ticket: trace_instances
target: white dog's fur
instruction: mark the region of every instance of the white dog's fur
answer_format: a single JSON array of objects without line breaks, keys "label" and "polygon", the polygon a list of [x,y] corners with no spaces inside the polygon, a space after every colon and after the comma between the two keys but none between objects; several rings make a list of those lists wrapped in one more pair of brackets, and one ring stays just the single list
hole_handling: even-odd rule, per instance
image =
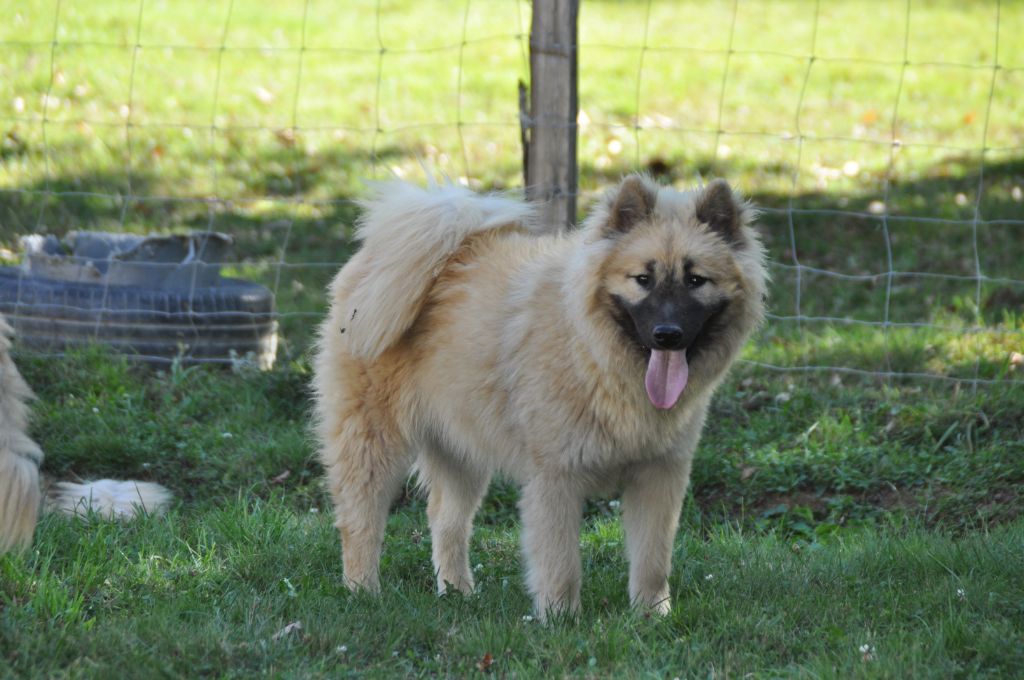
[{"label": "white dog's fur", "polygon": [[153,482],[125,481],[102,479],[83,483],[59,482],[53,485],[48,494],[46,508],[66,514],[82,516],[89,513],[94,513],[107,519],[130,519],[143,512],[149,514],[162,514],[172,499],[172,494],[162,486]]},{"label": "white dog's fur", "polygon": [[0,315],[0,553],[30,545],[41,508],[70,515],[83,515],[90,511],[104,517],[124,519],[134,517],[140,513],[161,514],[172,499],[170,492],[158,484],[147,482],[104,480],[81,483],[60,482],[51,486],[44,504],[39,469],[44,454],[27,433],[29,414],[27,403],[34,395],[18,371],[9,354],[11,329]]}]

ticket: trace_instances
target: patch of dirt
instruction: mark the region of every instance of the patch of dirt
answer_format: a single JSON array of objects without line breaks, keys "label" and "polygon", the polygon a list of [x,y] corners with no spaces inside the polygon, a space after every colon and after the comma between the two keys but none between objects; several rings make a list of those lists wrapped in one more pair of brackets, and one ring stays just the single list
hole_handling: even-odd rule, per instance
[{"label": "patch of dirt", "polygon": [[989,525],[997,525],[1011,521],[1024,514],[1024,493],[1014,487],[1004,487],[991,490],[985,494],[983,503],[973,503],[968,493],[958,492],[941,485],[902,488],[891,485],[866,491],[840,494],[797,490],[786,493],[774,493],[748,497],[728,493],[721,489],[694,492],[695,500],[700,507],[712,514],[724,513],[727,518],[739,520],[756,518],[768,511],[783,505],[791,510],[797,507],[810,508],[815,519],[843,523],[847,514],[839,508],[848,509],[855,516],[871,516],[873,510],[881,512],[895,511],[919,517],[929,526],[937,526],[955,529],[980,520]]}]

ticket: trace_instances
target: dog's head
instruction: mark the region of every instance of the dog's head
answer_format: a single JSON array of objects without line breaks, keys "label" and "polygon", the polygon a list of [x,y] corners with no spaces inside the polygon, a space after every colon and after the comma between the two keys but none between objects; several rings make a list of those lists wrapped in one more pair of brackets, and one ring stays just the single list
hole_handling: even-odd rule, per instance
[{"label": "dog's head", "polygon": [[611,243],[601,269],[599,301],[618,329],[623,346],[646,364],[645,387],[653,406],[662,409],[672,408],[683,393],[693,370],[706,378],[722,373],[735,356],[747,335],[762,320],[765,277],[762,246],[749,224],[754,211],[721,179],[688,193],[660,187],[640,175],[628,176],[605,200],[588,224],[592,237]]}]

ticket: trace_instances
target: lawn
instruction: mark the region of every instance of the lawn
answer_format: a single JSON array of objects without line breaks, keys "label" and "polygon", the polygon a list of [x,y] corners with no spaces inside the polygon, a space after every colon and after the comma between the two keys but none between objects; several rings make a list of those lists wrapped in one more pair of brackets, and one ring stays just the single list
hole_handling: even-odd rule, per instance
[{"label": "lawn", "polygon": [[151,479],[172,487],[178,500],[168,516],[126,525],[45,517],[31,552],[0,557],[0,677],[441,675],[687,677],[1008,677],[1024,668],[1024,372],[1010,357],[1024,350],[1024,102],[1024,10],[1019,3],[879,2],[582,2],[580,29],[580,125],[581,207],[621,174],[640,167],[682,187],[702,176],[724,175],[763,208],[761,227],[773,261],[772,317],[718,395],[698,457],[676,548],[673,613],[662,621],[629,612],[616,498],[589,503],[582,539],[585,571],[582,619],[544,627],[532,620],[521,577],[514,487],[496,482],[478,519],[472,552],[481,592],[470,598],[433,596],[424,502],[409,489],[392,515],[385,549],[382,599],[351,595],[341,587],[341,559],[308,430],[309,340],[323,306],[322,287],[355,246],[350,239],[364,178],[423,175],[422,163],[483,189],[521,186],[516,81],[527,76],[529,3],[369,0],[256,3],[174,1],[0,2],[7,19],[0,33],[0,259],[17,259],[18,236],[32,231],[217,229],[237,240],[230,270],[276,290],[284,341],[277,368],[267,373],[174,366],[152,371],[92,349],[55,361],[19,348],[18,363],[38,394],[32,431],[47,453],[44,471],[58,478],[112,476]]}]

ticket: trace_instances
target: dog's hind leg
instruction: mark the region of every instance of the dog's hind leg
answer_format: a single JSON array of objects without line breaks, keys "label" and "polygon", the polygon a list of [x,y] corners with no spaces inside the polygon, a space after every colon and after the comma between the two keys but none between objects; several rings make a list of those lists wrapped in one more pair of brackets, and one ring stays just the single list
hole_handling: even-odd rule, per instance
[{"label": "dog's hind leg", "polygon": [[670,610],[668,577],[671,569],[671,556],[682,501],[688,482],[691,460],[687,457],[682,459],[656,461],[639,464],[630,473],[623,496],[623,520],[627,553],[629,564],[629,592],[632,603],[637,606],[650,608],[661,614],[667,614]]},{"label": "dog's hind leg", "polygon": [[365,426],[358,416],[345,422],[336,436],[326,442],[322,454],[335,510],[335,524],[341,535],[345,584],[352,590],[379,591],[379,563],[388,511],[409,470],[410,460],[405,446],[396,435]]},{"label": "dog's hind leg", "polygon": [[469,563],[469,544],[474,516],[487,490],[491,476],[435,450],[426,449],[420,456],[417,465],[422,483],[429,491],[427,511],[431,532],[433,565],[437,579],[438,594],[442,595],[451,587],[465,594],[471,593],[475,585]]}]

